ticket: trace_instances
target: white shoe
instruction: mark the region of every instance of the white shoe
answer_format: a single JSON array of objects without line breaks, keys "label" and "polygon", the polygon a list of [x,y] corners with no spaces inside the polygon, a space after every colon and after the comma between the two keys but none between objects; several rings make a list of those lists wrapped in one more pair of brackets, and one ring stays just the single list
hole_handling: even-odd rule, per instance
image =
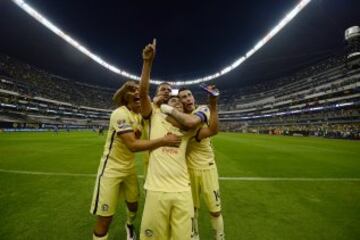
[{"label": "white shoe", "polygon": [[199,234],[194,234],[192,238],[192,240],[200,240],[200,238]]},{"label": "white shoe", "polygon": [[215,240],[225,240],[225,234],[223,233],[221,234],[216,234],[215,236]]},{"label": "white shoe", "polygon": [[127,240],[137,240],[137,238],[134,226],[132,225],[125,224],[125,227],[127,235]]}]

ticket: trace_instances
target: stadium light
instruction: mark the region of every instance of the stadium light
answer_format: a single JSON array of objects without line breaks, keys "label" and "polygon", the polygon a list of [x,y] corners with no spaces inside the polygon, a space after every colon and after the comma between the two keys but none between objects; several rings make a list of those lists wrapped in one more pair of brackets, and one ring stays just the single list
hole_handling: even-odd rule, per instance
[{"label": "stadium light", "polygon": [[[224,67],[218,72],[202,77],[196,79],[180,80],[171,81],[167,80],[169,82],[173,85],[191,85],[209,81],[220,77],[230,72],[241,65],[243,63],[260,49],[268,42],[282,29],[309,3],[312,1],[310,0],[301,0],[276,26],[259,41],[255,45],[252,49],[251,49],[243,56],[242,56],[229,65]],[[128,78],[135,80],[140,80],[140,77],[136,75],[123,70],[113,65],[108,63],[100,57],[89,50],[83,46],[78,42],[64,32],[58,27],[56,26],[23,0],[11,0],[18,6],[42,24],[81,52],[86,55],[94,61],[101,65],[110,71],[122,76]],[[159,80],[151,80],[150,82],[157,85],[165,81]]]}]

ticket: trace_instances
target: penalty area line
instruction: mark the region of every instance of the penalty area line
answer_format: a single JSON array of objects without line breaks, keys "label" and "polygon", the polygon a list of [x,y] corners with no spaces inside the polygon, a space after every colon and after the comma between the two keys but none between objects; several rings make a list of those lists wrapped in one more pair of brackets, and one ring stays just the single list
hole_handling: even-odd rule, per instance
[{"label": "penalty area line", "polygon": [[[291,177],[219,177],[219,180],[224,181],[253,181],[274,182],[360,182],[360,178],[321,178]],[[36,175],[55,176],[78,177],[89,177],[93,178],[96,177],[96,174],[77,173],[57,172],[48,172],[30,171],[18,170],[0,169],[0,173],[20,174],[27,175]],[[139,175],[138,178],[144,178],[144,175]]]}]

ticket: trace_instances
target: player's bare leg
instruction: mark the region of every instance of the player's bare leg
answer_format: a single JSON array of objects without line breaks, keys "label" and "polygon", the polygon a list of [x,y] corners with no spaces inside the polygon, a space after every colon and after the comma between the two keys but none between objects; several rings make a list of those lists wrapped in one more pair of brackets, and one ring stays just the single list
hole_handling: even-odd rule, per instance
[{"label": "player's bare leg", "polygon": [[211,224],[215,232],[215,239],[218,240],[225,240],[224,228],[224,224],[222,215],[220,211],[218,212],[210,212],[211,218]]},{"label": "player's bare leg", "polygon": [[112,221],[112,216],[98,216],[97,219],[94,230],[93,235],[93,240],[107,240],[108,235],[107,235],[109,227]]},{"label": "player's bare leg", "polygon": [[133,240],[137,239],[135,229],[133,224],[135,220],[138,207],[138,202],[132,202],[134,203],[126,202],[127,208],[127,219],[125,227],[127,235],[127,240]]}]

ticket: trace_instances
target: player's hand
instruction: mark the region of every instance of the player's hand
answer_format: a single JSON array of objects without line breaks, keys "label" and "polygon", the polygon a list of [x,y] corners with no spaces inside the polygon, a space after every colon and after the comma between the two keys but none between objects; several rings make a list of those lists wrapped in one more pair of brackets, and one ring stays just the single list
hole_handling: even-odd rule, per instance
[{"label": "player's hand", "polygon": [[218,90],[215,86],[216,85],[210,85],[206,87],[210,90],[209,91],[213,92],[217,92],[219,94],[217,95],[209,94],[209,100],[210,102],[214,101],[218,101],[217,100],[220,94],[219,88]]},{"label": "player's hand", "polygon": [[199,87],[205,91],[209,94],[216,97],[220,95],[220,94],[219,90],[214,86],[216,85],[207,85],[203,83],[202,83],[198,85],[200,86]]},{"label": "player's hand", "polygon": [[174,111],[174,107],[170,106],[167,104],[161,104],[160,109],[162,113],[166,114],[170,114]]},{"label": "player's hand", "polygon": [[158,106],[159,106],[164,103],[167,98],[163,95],[158,95],[153,98],[153,103]]},{"label": "player's hand", "polygon": [[181,137],[176,135],[172,133],[166,133],[168,134],[163,137],[164,144],[165,146],[174,147],[179,147],[181,143]]},{"label": "player's hand", "polygon": [[133,133],[135,133],[135,137],[136,139],[140,139],[142,134],[140,130],[139,129],[135,129],[137,130]]},{"label": "player's hand", "polygon": [[156,38],[155,40],[154,38],[152,43],[147,45],[143,50],[142,55],[144,61],[152,62],[154,60],[156,52]]}]

